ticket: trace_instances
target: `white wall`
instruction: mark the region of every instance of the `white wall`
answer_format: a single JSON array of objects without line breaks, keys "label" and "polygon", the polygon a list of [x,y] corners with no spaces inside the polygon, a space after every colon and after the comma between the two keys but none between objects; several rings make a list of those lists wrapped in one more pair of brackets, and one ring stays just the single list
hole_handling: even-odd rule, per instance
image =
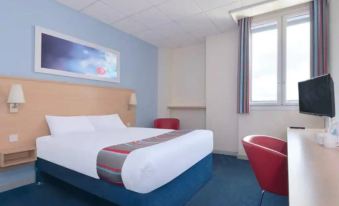
[{"label": "white wall", "polygon": [[206,114],[206,127],[214,132],[214,149],[216,153],[236,154],[238,149],[238,133],[237,135],[238,127],[238,117],[236,112],[237,104],[237,93],[236,89],[237,79],[237,72],[236,68],[238,59],[237,40],[238,39],[236,30],[224,34],[207,38],[206,43],[206,107],[207,105]]},{"label": "white wall", "polygon": [[205,104],[205,44],[200,44],[187,47],[174,49],[159,49],[159,59],[158,86],[159,84],[158,93],[158,117],[174,117],[180,119],[181,123],[181,128],[186,129],[205,129],[205,109],[168,109],[168,105],[200,106]]},{"label": "white wall", "polygon": [[158,108],[157,116],[160,117],[169,117],[170,112],[167,107],[168,104],[170,100],[170,95],[169,97],[170,91],[170,75],[172,64],[172,50],[170,49],[159,49],[158,52],[158,105],[157,110]]},{"label": "white wall", "polygon": [[[239,115],[236,113],[237,91],[237,74],[238,50],[237,27],[223,34],[215,36],[211,36],[206,39],[206,49],[205,53],[206,63],[206,84],[206,128],[211,129],[214,133],[215,152],[229,154],[235,154],[239,152],[238,156],[243,156],[244,152],[240,142],[243,137],[250,134],[265,134],[279,137],[286,138],[286,128],[289,126],[303,126],[311,128],[324,128],[324,122],[322,118],[309,115],[302,115],[296,110],[292,110],[260,111],[256,110],[247,115]],[[188,65],[193,65],[198,62],[202,65],[202,46],[199,47],[185,48],[172,51],[171,56],[171,63],[177,66],[173,69],[171,68],[170,82],[171,82],[168,103],[184,103],[203,102],[203,90],[202,85],[197,84],[197,90],[184,83],[196,84],[191,78],[192,74],[189,72],[198,72],[198,76],[193,77],[202,81],[203,67],[198,67],[197,71]],[[339,1],[335,0],[330,0],[330,69],[335,82],[335,91],[339,92],[339,11]],[[203,115],[186,115],[188,111],[175,110],[168,115],[174,115],[181,116],[187,122],[193,119],[204,119]],[[339,112],[339,104],[336,104],[336,111]],[[339,102],[339,95],[336,95],[336,102]],[[192,123],[198,125],[202,123]],[[198,55],[192,56],[193,53]]]},{"label": "white wall", "polygon": [[265,134],[279,137],[286,138],[286,128],[289,126],[303,126],[311,128],[324,128],[324,122],[322,118],[309,115],[301,115],[295,108],[294,111],[277,109],[272,111],[252,111],[246,115],[239,115],[236,113],[237,103],[237,73],[238,51],[237,28],[224,34],[207,38],[206,43],[206,97],[207,105],[206,122],[207,128],[213,130],[215,135],[215,151],[219,153],[232,154],[237,153],[240,157],[245,156],[241,142],[242,137],[252,134]]},{"label": "white wall", "polygon": [[181,129],[205,129],[206,127],[206,114],[205,110],[199,109],[172,109],[170,112],[170,117],[172,117],[180,119]]},{"label": "white wall", "polygon": [[175,49],[173,50],[171,76],[171,80],[170,105],[205,105],[205,44],[200,44],[193,46]]},{"label": "white wall", "polygon": [[238,155],[240,157],[246,156],[243,147],[241,143],[242,138],[248,135],[261,134],[273,136],[281,138],[286,139],[286,128],[290,126],[297,126],[309,128],[324,128],[324,119],[320,117],[308,115],[301,114],[296,110],[278,110],[274,111],[251,111],[250,114],[243,115],[239,115],[238,124],[239,124],[238,135],[239,142]]}]

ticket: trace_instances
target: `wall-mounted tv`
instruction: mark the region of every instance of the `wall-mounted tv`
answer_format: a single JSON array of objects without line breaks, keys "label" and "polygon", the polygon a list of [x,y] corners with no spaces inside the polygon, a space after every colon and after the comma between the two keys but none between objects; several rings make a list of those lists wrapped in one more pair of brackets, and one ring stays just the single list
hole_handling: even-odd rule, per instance
[{"label": "wall-mounted tv", "polygon": [[334,84],[330,74],[318,77],[305,81],[298,83],[299,95],[299,109],[301,113],[316,115],[322,116],[333,117],[335,116],[335,109]]}]

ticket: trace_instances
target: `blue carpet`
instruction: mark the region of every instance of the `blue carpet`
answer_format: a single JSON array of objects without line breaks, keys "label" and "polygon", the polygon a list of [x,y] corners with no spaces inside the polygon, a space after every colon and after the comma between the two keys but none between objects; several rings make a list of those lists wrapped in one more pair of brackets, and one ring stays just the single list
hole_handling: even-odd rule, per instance
[{"label": "blue carpet", "polygon": [[[250,167],[248,161],[240,160],[233,157],[222,155],[214,155],[214,173],[212,178],[187,204],[187,206],[257,206],[260,198],[260,188]],[[40,205],[57,206],[112,206],[112,204],[72,187],[50,177],[47,182],[39,186],[35,184],[30,185],[6,192],[0,194],[0,202],[1,206],[36,206]],[[264,197],[262,206],[288,206],[288,198],[268,193],[266,193]]]}]

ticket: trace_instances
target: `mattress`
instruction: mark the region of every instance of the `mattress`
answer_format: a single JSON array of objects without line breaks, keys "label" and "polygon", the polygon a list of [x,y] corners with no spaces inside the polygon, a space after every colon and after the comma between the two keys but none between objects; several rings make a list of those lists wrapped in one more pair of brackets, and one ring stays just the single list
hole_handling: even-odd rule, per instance
[{"label": "mattress", "polygon": [[[122,178],[125,188],[132,191],[140,193],[148,193],[166,184],[184,172],[212,152],[213,148],[213,132],[206,130],[196,130],[179,137],[163,143],[135,150],[129,154],[123,165],[121,173]],[[94,178],[99,179],[96,168],[96,161],[98,153],[104,147],[126,143],[133,141],[144,139],[172,131],[172,130],[145,128],[126,128],[122,129],[115,129],[109,132],[102,132],[82,133],[54,136],[46,136],[37,138],[37,157]]]}]

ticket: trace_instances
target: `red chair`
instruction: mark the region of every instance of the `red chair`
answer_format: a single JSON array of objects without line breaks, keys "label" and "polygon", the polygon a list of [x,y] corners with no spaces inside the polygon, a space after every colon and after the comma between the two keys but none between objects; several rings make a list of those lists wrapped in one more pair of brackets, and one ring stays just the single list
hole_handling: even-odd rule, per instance
[{"label": "red chair", "polygon": [[274,137],[262,135],[253,135],[245,137],[242,141],[244,148],[249,160],[251,166],[262,190],[262,193],[260,201],[260,205],[261,205],[265,191],[268,191],[277,194],[281,195],[288,196],[288,178],[287,149],[287,145],[286,141]]},{"label": "red chair", "polygon": [[179,130],[180,128],[180,123],[179,119],[173,118],[160,118],[155,120],[154,121],[154,128],[169,129]]}]

